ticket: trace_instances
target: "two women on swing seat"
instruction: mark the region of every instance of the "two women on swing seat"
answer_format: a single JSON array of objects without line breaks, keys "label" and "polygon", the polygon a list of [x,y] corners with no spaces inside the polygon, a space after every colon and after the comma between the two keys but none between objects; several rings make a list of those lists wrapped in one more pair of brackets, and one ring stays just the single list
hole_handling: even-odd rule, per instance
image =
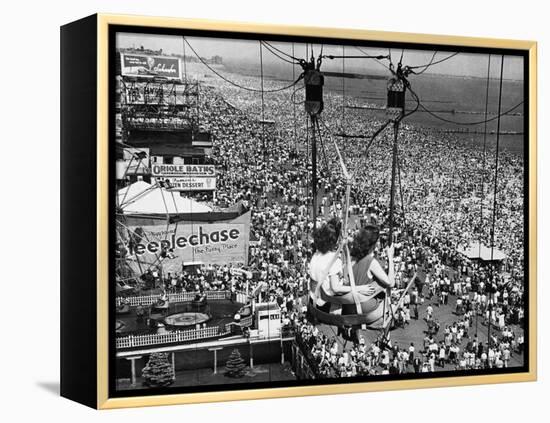
[{"label": "two women on swing seat", "polygon": [[[315,230],[313,234],[313,254],[309,267],[309,273],[311,278],[310,297],[316,308],[326,313],[347,315],[358,314],[357,307],[349,281],[344,279],[343,262],[338,256],[341,228],[341,224],[338,219],[334,218]],[[394,286],[395,281],[393,257],[394,253],[393,245],[386,249],[388,258],[389,273],[385,272],[378,260],[374,256],[374,251],[379,238],[379,228],[374,225],[368,225],[359,230],[349,245],[350,254],[352,258],[352,270],[356,288],[356,293],[361,310],[361,314],[365,315],[368,325],[381,328],[384,320],[384,313],[386,309],[386,290]]]}]

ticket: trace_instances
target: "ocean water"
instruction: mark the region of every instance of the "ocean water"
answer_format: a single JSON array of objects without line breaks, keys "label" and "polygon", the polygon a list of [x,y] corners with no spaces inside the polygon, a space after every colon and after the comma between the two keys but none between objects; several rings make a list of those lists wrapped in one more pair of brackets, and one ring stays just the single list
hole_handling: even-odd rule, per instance
[{"label": "ocean water", "polygon": [[[412,88],[416,93],[425,107],[443,118],[457,122],[479,122],[484,120],[487,83],[486,78],[461,77],[426,73],[421,75],[411,75],[409,79]],[[337,95],[342,95],[344,86],[346,97],[354,97],[363,102],[382,107],[385,105],[386,89],[386,81],[378,79],[356,79],[346,78],[343,85],[342,77],[325,77],[325,89]],[[524,150],[524,105],[522,104],[509,115],[502,116],[500,120],[501,136],[499,142],[499,147],[521,155]],[[408,122],[418,127],[435,128],[442,130],[472,130],[484,132],[484,124],[474,125],[460,125],[441,121],[420,109],[408,118]],[[524,100],[524,88],[523,81],[511,80],[503,80],[501,114]],[[489,79],[488,118],[498,115],[499,79]],[[257,66],[233,63],[225,65],[225,71],[247,76],[258,76]],[[269,80],[292,81],[292,75],[286,68],[285,72],[278,68],[264,69],[264,77]],[[483,134],[452,134],[460,142],[483,144]],[[488,134],[486,140],[488,147],[493,149],[496,144],[496,134]],[[487,132],[497,131],[497,118],[487,123]],[[416,101],[407,93],[407,109],[412,110],[416,105]],[[364,113],[378,114],[383,117],[383,112],[365,110]],[[502,134],[502,132],[516,132],[520,134]],[[300,74],[300,68],[296,67],[296,75]]]}]

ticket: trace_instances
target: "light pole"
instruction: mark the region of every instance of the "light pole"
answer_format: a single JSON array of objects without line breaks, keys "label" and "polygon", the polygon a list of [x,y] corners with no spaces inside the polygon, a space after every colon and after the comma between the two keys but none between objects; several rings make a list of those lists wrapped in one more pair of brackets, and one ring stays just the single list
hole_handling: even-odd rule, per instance
[{"label": "light pole", "polygon": [[491,346],[491,327],[492,323],[491,320],[492,316],[492,312],[493,306],[491,302],[489,302],[488,309],[488,341],[489,349]]},{"label": "light pole", "polygon": [[281,365],[284,365],[285,356],[284,353],[283,334],[282,326],[280,329],[280,339],[281,357]]},{"label": "light pole", "polygon": [[475,308],[476,318],[476,327],[475,332],[477,338],[478,335],[478,320],[480,308],[480,305],[478,301],[476,300]]}]

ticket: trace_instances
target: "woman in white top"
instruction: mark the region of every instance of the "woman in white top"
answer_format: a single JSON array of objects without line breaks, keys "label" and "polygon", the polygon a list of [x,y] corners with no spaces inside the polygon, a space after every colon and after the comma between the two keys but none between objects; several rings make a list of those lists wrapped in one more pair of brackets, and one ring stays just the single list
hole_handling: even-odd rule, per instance
[{"label": "woman in white top", "polygon": [[[314,253],[309,265],[309,273],[312,280],[310,286],[310,297],[316,306],[323,311],[337,313],[342,308],[336,305],[331,309],[331,304],[321,298],[319,294],[321,289],[329,296],[342,295],[351,292],[351,287],[345,284],[343,277],[343,267],[342,260],[336,256],[341,229],[341,223],[338,219],[334,218],[313,231],[313,247]],[[358,292],[366,294],[372,292],[372,288],[366,286],[358,289]]]},{"label": "woman in white top", "polygon": [[341,222],[334,218],[313,231],[313,249],[314,253],[309,264],[309,274],[311,278],[310,289],[310,297],[316,306],[326,312],[330,312],[330,304],[321,299],[318,293],[321,288],[330,290],[331,285],[336,286],[341,284],[342,274],[343,273],[342,260],[336,256],[341,227]]}]

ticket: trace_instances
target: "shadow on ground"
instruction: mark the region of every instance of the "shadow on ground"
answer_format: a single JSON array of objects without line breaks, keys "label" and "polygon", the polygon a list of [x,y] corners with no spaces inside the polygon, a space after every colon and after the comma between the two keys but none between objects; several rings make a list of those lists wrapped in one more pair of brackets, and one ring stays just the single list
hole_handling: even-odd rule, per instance
[{"label": "shadow on ground", "polygon": [[49,393],[54,395],[59,396],[60,392],[60,385],[58,381],[50,381],[46,382],[40,381],[36,383],[36,385],[45,391]]}]

